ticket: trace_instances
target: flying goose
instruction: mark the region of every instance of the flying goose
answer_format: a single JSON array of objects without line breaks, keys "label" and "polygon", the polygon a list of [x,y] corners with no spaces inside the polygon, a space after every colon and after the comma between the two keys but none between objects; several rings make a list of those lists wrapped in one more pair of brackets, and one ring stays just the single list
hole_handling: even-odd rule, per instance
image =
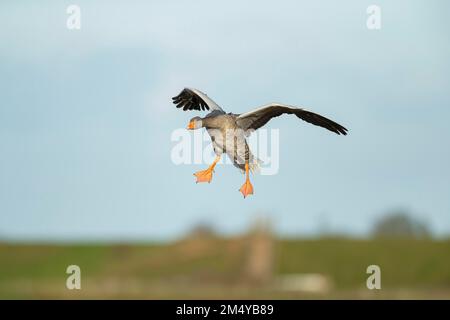
[{"label": "flying goose", "polygon": [[212,174],[217,163],[220,159],[222,154],[225,153],[229,156],[235,166],[245,172],[246,178],[245,182],[239,190],[243,194],[244,198],[253,193],[253,187],[249,179],[249,171],[256,172],[259,166],[259,161],[250,151],[246,139],[249,133],[262,127],[271,119],[279,116],[283,114],[294,114],[299,118],[307,122],[327,129],[339,135],[341,134],[346,135],[348,130],[339,124],[320,115],[298,107],[277,103],[270,103],[254,110],[241,114],[225,113],[221,107],[205,94],[199,90],[191,88],[184,88],[178,95],[172,98],[173,102],[177,108],[182,108],[184,112],[188,110],[207,111],[211,111],[203,118],[197,116],[191,119],[187,127],[190,130],[205,128],[210,136],[212,141],[213,147],[216,157],[208,169],[194,173],[198,182],[210,182],[212,178]]}]

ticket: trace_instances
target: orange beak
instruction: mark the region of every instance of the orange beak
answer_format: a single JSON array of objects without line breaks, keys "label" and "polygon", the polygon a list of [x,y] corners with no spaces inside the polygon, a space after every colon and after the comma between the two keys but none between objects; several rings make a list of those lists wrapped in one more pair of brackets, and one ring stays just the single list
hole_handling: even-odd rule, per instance
[{"label": "orange beak", "polygon": [[190,121],[187,127],[188,130],[192,130],[196,128],[195,127],[194,121]]}]

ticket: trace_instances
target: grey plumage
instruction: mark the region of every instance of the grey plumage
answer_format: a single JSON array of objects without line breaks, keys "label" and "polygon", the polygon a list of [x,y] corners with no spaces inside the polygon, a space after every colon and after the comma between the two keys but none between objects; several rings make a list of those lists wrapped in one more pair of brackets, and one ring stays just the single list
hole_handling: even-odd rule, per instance
[{"label": "grey plumage", "polygon": [[346,135],[348,130],[339,124],[327,118],[320,115],[304,109],[277,103],[272,103],[254,110],[240,115],[236,119],[236,125],[244,130],[256,130],[264,125],[273,118],[285,114],[294,114],[299,118],[307,122],[327,129],[339,135],[340,134]]},{"label": "grey plumage", "polygon": [[212,140],[215,153],[219,155],[226,153],[237,167],[244,171],[245,161],[248,161],[253,172],[257,170],[259,161],[253,155],[249,149],[246,139],[250,131],[256,130],[260,128],[273,118],[285,114],[294,114],[299,118],[307,122],[327,129],[339,135],[346,135],[348,130],[341,125],[327,118],[313,112],[300,108],[288,105],[276,103],[272,103],[242,114],[225,113],[213,100],[199,90],[190,88],[185,88],[176,96],[172,98],[174,104],[185,111],[190,110],[196,110],[201,111],[210,110],[211,112],[201,119],[202,127],[205,127]]}]

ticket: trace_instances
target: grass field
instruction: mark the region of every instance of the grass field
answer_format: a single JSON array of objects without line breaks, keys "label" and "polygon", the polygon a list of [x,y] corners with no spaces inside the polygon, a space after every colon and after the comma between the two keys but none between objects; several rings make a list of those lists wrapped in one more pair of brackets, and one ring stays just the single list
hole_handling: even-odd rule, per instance
[{"label": "grass field", "polygon": [[[249,254],[254,248],[248,245],[248,237],[226,238],[211,237],[206,239],[189,239],[169,244],[109,245],[48,245],[0,244],[0,298],[150,298],[262,298],[266,299],[291,298],[439,298],[450,299],[450,241],[414,240],[376,240],[330,239],[303,240],[293,239],[273,240],[271,260],[272,270],[266,282],[256,284],[249,281],[246,266]],[[315,292],[284,290],[276,285],[277,279],[286,274],[321,274],[329,280],[330,288],[320,292]],[[366,267],[373,264],[379,265],[381,269],[382,289],[374,291],[366,289]],[[67,276],[66,267],[73,264],[80,266],[82,274],[82,290],[68,290],[65,285]]]}]

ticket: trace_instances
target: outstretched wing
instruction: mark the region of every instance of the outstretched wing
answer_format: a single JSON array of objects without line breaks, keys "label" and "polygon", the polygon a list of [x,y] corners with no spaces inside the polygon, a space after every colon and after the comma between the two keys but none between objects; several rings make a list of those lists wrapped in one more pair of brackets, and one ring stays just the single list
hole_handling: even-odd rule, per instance
[{"label": "outstretched wing", "polygon": [[307,122],[327,129],[339,135],[341,134],[346,135],[348,130],[346,128],[335,122],[318,114],[308,111],[304,109],[282,104],[272,103],[251,111],[239,115],[236,120],[237,125],[244,130],[248,130],[252,129],[255,130],[263,126],[271,119],[279,116],[283,114],[294,114],[299,118]]},{"label": "outstretched wing", "polygon": [[209,110],[216,110],[223,111],[216,103],[205,94],[200,91],[196,89],[190,88],[184,88],[178,95],[172,98],[173,102],[177,108],[183,108],[184,111],[189,110],[196,110],[200,111]]}]

